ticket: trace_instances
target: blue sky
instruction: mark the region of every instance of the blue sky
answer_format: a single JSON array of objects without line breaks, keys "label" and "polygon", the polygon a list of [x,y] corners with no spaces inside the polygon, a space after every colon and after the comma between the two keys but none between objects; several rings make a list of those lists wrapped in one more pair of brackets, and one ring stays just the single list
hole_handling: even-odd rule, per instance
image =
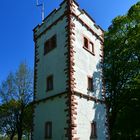
[{"label": "blue sky", "polygon": [[[41,10],[35,6],[36,4],[36,0],[1,0],[0,3],[0,82],[5,79],[9,72],[11,71],[15,71],[20,63],[20,62],[25,61],[26,61],[28,65],[32,68],[33,68],[34,60],[34,49],[33,34],[32,30],[37,24],[41,23]],[[104,29],[106,30],[111,23],[111,20],[116,16],[125,14],[130,7],[134,4],[140,0],[77,0],[81,8],[86,10],[96,22],[98,24]],[[44,0],[45,2],[45,15],[49,14],[53,9],[58,7],[62,0]]]}]

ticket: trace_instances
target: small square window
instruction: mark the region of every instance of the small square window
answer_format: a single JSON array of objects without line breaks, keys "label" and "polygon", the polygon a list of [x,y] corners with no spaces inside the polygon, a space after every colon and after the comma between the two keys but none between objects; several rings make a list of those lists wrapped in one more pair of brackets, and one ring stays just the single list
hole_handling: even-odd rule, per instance
[{"label": "small square window", "polygon": [[84,37],[84,47],[88,49],[88,39]]},{"label": "small square window", "polygon": [[94,52],[94,43],[89,39],[85,37],[83,37],[83,41],[84,43],[83,48],[87,51],[93,55],[95,55]]},{"label": "small square window", "polygon": [[52,138],[52,122],[46,122],[45,125],[45,138]]},{"label": "small square window", "polygon": [[56,35],[54,35],[54,36],[47,40],[44,44],[44,55],[51,51],[52,50],[56,47]]},{"label": "small square window", "polygon": [[91,132],[90,139],[98,138],[97,137],[97,133],[96,122],[94,120],[91,124]]},{"label": "small square window", "polygon": [[88,89],[89,91],[93,91],[93,79],[90,77],[88,77]]},{"label": "small square window", "polygon": [[46,82],[47,84],[47,91],[54,89],[53,88],[53,76],[52,75],[48,77],[47,78]]}]

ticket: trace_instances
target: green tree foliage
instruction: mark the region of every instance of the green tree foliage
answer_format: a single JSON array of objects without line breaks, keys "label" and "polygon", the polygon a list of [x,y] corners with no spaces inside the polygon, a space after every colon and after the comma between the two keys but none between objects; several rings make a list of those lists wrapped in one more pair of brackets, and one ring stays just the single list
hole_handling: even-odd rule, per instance
[{"label": "green tree foliage", "polygon": [[3,134],[7,134],[10,138],[12,140],[15,134],[19,135],[18,136],[18,140],[21,140],[22,136],[25,131],[28,132],[32,131],[31,130],[31,120],[32,108],[31,104],[33,93],[33,82],[32,73],[25,63],[21,63],[16,73],[10,73],[5,81],[2,82],[0,89],[0,96],[1,100],[0,111],[0,124],[1,132],[3,132]]},{"label": "green tree foliage", "polygon": [[12,100],[7,103],[0,106],[0,131],[4,133],[2,134],[7,134],[7,135],[10,139],[11,140],[13,139],[15,134],[16,134],[16,125],[15,127],[16,122],[14,112],[16,111],[15,108],[16,110],[16,105],[14,101]]},{"label": "green tree foliage", "polygon": [[105,54],[104,69],[106,85],[106,95],[107,101],[109,108],[109,117],[110,129],[111,139],[116,140],[124,139],[129,140],[136,139],[140,138],[140,111],[139,113],[140,107],[140,51],[140,2],[139,2],[131,7],[126,15],[117,17],[113,20],[111,25],[108,30],[105,34]]}]

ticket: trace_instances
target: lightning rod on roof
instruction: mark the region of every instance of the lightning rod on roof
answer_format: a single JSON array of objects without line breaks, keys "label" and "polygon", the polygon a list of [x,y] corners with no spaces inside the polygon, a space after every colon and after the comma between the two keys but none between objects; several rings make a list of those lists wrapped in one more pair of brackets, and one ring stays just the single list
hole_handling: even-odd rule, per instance
[{"label": "lightning rod on roof", "polygon": [[43,3],[39,3],[39,2],[40,1],[36,0],[36,5],[37,7],[41,7],[41,11],[42,21],[43,23],[44,17],[44,10],[45,12],[44,7],[44,1],[41,2]]}]

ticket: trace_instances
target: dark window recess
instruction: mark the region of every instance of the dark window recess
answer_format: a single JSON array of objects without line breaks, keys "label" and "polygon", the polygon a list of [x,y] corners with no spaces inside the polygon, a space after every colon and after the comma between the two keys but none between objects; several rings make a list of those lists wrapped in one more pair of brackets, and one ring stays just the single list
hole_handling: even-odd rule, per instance
[{"label": "dark window recess", "polygon": [[89,91],[93,91],[93,79],[90,77],[88,77],[88,89]]},{"label": "dark window recess", "polygon": [[52,75],[46,78],[48,79],[46,80],[47,84],[47,91],[54,89],[53,88],[53,76]]},{"label": "dark window recess", "polygon": [[45,125],[45,138],[52,138],[52,122],[46,122]]},{"label": "dark window recess", "polygon": [[52,50],[56,47],[56,35],[54,35],[54,36],[47,40],[44,45],[44,55],[51,51]]},{"label": "dark window recess", "polygon": [[88,49],[88,39],[84,37],[84,47]]},{"label": "dark window recess", "polygon": [[95,121],[91,123],[91,133],[90,138],[97,138],[97,133],[96,122]]}]

